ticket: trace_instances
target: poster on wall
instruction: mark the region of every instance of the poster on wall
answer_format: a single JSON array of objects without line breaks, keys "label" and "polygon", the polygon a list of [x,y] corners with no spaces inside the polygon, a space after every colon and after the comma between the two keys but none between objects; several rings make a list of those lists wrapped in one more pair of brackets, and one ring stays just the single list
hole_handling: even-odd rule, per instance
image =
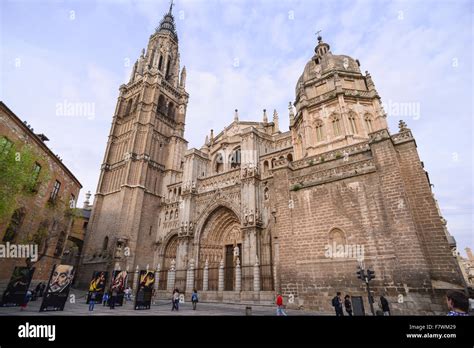
[{"label": "poster on wall", "polygon": [[153,291],[155,279],[154,271],[142,270],[139,275],[139,280],[138,280],[136,297],[135,306],[135,310],[150,309]]},{"label": "poster on wall", "polygon": [[74,275],[74,266],[68,265],[61,265],[54,265],[43,300],[40,308],[40,312],[47,311],[62,311],[64,308],[67,299]]},{"label": "poster on wall", "polygon": [[110,290],[111,294],[115,289],[117,292],[117,297],[115,301],[115,306],[122,306],[123,304],[125,287],[127,283],[127,271],[124,271],[116,270],[114,271],[113,272],[113,276],[110,288]]},{"label": "poster on wall", "polygon": [[86,303],[89,304],[91,295],[94,291],[96,293],[95,302],[97,303],[101,303],[103,295],[104,295],[106,283],[108,272],[102,271],[94,271],[93,274],[92,278],[89,284],[89,290]]},{"label": "poster on wall", "polygon": [[1,306],[9,307],[10,306],[19,306],[24,303],[25,298],[30,284],[32,279],[35,268],[21,267],[15,267],[13,271],[12,275],[6,289],[3,294],[1,302]]}]

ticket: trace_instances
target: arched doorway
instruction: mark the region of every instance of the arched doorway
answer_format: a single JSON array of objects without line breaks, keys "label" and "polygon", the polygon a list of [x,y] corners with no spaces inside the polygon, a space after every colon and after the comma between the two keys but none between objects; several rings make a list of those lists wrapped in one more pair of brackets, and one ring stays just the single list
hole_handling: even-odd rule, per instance
[{"label": "arched doorway", "polygon": [[221,205],[211,213],[204,224],[199,239],[199,268],[203,268],[207,259],[209,270],[209,290],[217,290],[218,284],[218,273],[221,260],[224,262],[224,290],[229,291],[234,290],[235,282],[234,283],[235,267],[237,256],[242,260],[242,238],[240,228],[240,221],[234,212],[230,209]]},{"label": "arched doorway", "polygon": [[178,243],[178,236],[174,234],[168,241],[164,250],[163,257],[163,265],[160,272],[159,277],[159,290],[167,290],[167,281],[168,271],[170,270],[171,266],[173,260],[176,260],[177,255]]}]

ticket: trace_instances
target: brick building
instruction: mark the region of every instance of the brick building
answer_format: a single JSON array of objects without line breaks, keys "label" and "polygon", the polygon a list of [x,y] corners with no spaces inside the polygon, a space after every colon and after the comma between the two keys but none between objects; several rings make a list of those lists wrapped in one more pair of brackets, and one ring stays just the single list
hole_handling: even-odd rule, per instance
[{"label": "brick building", "polygon": [[[22,193],[15,197],[15,209],[12,215],[0,220],[0,237],[3,244],[34,244],[38,246],[38,261],[33,263],[35,270],[33,282],[48,281],[53,264],[60,263],[64,246],[69,234],[73,215],[71,207],[75,207],[76,200],[82,187],[79,181],[63,163],[61,159],[51,151],[45,143],[48,139],[44,134],[35,134],[33,128],[22,121],[2,102],[0,102],[0,133],[2,149],[2,153],[9,151],[18,151],[25,145],[29,146],[36,162],[31,170],[37,179],[34,189]],[[15,266],[26,266],[26,258],[5,258],[0,261],[0,281],[4,286],[8,281]]]},{"label": "brick building", "polygon": [[156,269],[158,295],[169,298],[171,289],[177,287],[189,296],[193,286],[200,290],[202,300],[214,301],[268,303],[273,301],[275,291],[281,291],[293,305],[332,313],[331,300],[337,290],[360,298],[368,309],[365,285],[356,277],[357,265],[371,266],[377,276],[371,284],[376,298],[385,292],[395,314],[443,313],[443,294],[446,289],[462,288],[462,282],[431,189],[428,177],[419,158],[413,134],[401,120],[398,134],[389,133],[380,97],[369,73],[361,74],[358,61],[348,56],[332,54],[328,44],[319,37],[314,55],[304,68],[295,90],[295,101],[289,105],[290,130],[280,131],[278,114],[275,110],[270,121],[265,109],[261,121],[241,121],[237,109],[232,123],[216,136],[212,130],[201,149],[187,149],[187,142],[183,137],[188,99],[185,68],[180,70],[178,39],[173,16],[170,8],[135,64],[130,81],[121,87],[103,163],[82,260],[80,283],[86,285],[93,270],[120,269],[130,271],[134,280],[138,269]]}]

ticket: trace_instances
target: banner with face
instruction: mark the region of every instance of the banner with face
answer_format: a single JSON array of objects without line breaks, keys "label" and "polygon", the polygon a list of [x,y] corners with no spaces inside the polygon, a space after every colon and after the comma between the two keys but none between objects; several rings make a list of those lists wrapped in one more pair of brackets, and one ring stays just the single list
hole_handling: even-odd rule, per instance
[{"label": "banner with face", "polygon": [[54,265],[45,295],[44,295],[42,304],[40,308],[40,312],[45,311],[61,311],[64,309],[65,303],[67,299],[74,275],[74,266],[68,265]]},{"label": "banner with face", "polygon": [[116,290],[117,296],[115,303],[116,306],[123,306],[124,292],[127,281],[127,271],[124,271],[116,270],[114,271],[113,272],[113,276],[110,288],[110,292],[112,296],[114,290]]},{"label": "banner with face", "polygon": [[1,306],[18,306],[24,303],[29,286],[34,273],[35,268],[21,267],[15,267],[7,287],[2,296]]},{"label": "banner with face", "polygon": [[145,270],[141,270],[140,273],[138,282],[136,298],[135,305],[135,309],[138,310],[146,309],[150,309],[153,291],[155,279],[154,271]]},{"label": "banner with face", "polygon": [[89,290],[87,298],[87,304],[89,304],[91,297],[92,293],[96,292],[95,293],[95,302],[102,302],[102,298],[104,294],[108,272],[102,271],[94,271],[93,274],[92,278],[89,284]]}]

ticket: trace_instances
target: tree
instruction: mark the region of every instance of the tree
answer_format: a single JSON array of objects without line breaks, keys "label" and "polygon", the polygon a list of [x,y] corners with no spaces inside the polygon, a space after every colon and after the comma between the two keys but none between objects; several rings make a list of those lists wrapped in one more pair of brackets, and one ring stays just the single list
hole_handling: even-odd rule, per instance
[{"label": "tree", "polygon": [[39,173],[35,172],[35,165],[39,157],[32,150],[31,145],[25,144],[20,147],[12,143],[5,136],[0,136],[0,221],[11,216],[18,204],[18,198],[35,192],[39,179],[45,179],[47,175],[46,168]]}]

